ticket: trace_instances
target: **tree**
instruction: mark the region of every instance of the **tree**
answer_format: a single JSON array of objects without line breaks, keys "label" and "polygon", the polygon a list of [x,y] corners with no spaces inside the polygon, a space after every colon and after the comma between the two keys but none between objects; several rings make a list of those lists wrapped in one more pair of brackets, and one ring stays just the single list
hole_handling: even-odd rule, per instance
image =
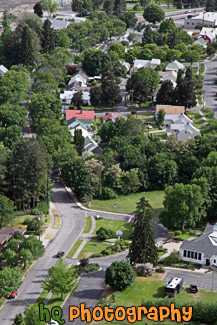
[{"label": "tree", "polygon": [[96,106],[101,105],[102,99],[102,91],[101,86],[92,86],[90,90],[90,99],[91,105]]},{"label": "tree", "polygon": [[15,209],[14,204],[10,199],[3,195],[0,195],[0,228],[3,228],[1,227],[6,226],[12,221],[13,217],[13,213],[14,209]]},{"label": "tree", "polygon": [[185,78],[191,80],[192,81],[194,74],[193,68],[190,66],[186,68]]},{"label": "tree", "polygon": [[121,178],[121,187],[120,189],[123,194],[126,195],[133,192],[133,193],[137,192],[141,185],[138,175],[138,170],[136,169],[132,169],[128,171],[122,173]]},{"label": "tree", "polygon": [[165,112],[163,109],[160,109],[158,112],[157,117],[157,121],[160,126],[163,125],[164,122]]},{"label": "tree", "polygon": [[152,5],[148,5],[144,10],[144,14],[143,15],[144,19],[150,23],[156,24],[156,22],[160,22],[165,19],[165,14],[164,10],[160,7],[154,4],[150,4]]},{"label": "tree", "polygon": [[19,313],[18,315],[17,313],[14,319],[14,323],[12,324],[17,325],[23,325],[23,319],[24,321],[22,313]]},{"label": "tree", "polygon": [[213,12],[217,10],[217,5],[215,0],[207,0],[206,3],[206,11],[209,12]]},{"label": "tree", "polygon": [[24,66],[30,66],[34,64],[34,56],[33,45],[31,36],[30,27],[26,26],[25,26],[22,33],[21,43],[22,53],[22,59],[21,64],[22,62]]},{"label": "tree", "polygon": [[82,61],[83,65],[83,68],[85,71],[89,76],[99,75],[103,72],[102,71],[108,63],[110,60],[110,59],[109,55],[104,53],[100,50],[96,49],[92,50],[88,50],[84,52],[84,56]]},{"label": "tree", "polygon": [[125,12],[124,14],[119,17],[122,20],[126,23],[126,27],[128,28],[133,27],[135,26],[137,22],[137,17],[136,19],[135,13],[129,12]]},{"label": "tree", "polygon": [[123,290],[131,284],[134,280],[136,274],[131,265],[126,261],[116,261],[111,264],[111,266],[106,269],[105,280],[105,284],[109,285],[117,290],[121,291]]},{"label": "tree", "polygon": [[23,325],[46,325],[46,322],[42,321],[40,321],[39,308],[38,304],[27,304],[24,311],[24,320]]},{"label": "tree", "polygon": [[164,105],[173,105],[174,101],[174,88],[172,82],[169,80],[167,80],[162,83],[160,88],[157,94],[156,99],[157,104]]},{"label": "tree", "polygon": [[[42,256],[44,255],[45,249],[42,242],[34,236],[33,237],[32,235],[27,238],[23,239],[25,240],[21,242],[20,247],[20,253],[22,250],[25,254],[25,257],[26,261],[31,259],[30,255],[29,252],[33,255],[32,256],[32,257],[35,261],[36,260]],[[28,252],[26,252],[27,250],[30,251]],[[22,256],[21,253],[20,256]],[[25,252],[24,251],[25,249]]]},{"label": "tree", "polygon": [[166,211],[161,217],[162,221],[169,226],[174,229],[179,229],[183,230],[187,227],[195,227],[201,220],[204,215],[202,214],[203,210],[201,208],[204,202],[204,199],[201,192],[201,188],[194,184],[190,185],[190,184],[185,185],[181,183],[173,186],[169,186],[165,191],[165,198],[163,203]]},{"label": "tree", "polygon": [[71,293],[75,291],[77,287],[77,277],[74,273],[70,267],[69,269],[68,264],[67,264],[63,262],[59,262],[54,265],[54,266],[50,268],[49,272],[50,278],[46,278],[42,286],[45,290],[50,291],[54,294],[60,294],[61,300],[63,299],[63,294],[66,294]]},{"label": "tree", "polygon": [[157,36],[155,32],[151,30],[153,29],[151,27],[150,25],[146,25],[143,35],[142,42],[143,45],[150,44],[152,44],[156,42],[156,36]]},{"label": "tree", "polygon": [[160,33],[170,33],[176,31],[176,27],[173,19],[171,18],[167,19],[166,19],[161,22],[159,30]]},{"label": "tree", "polygon": [[102,76],[102,83],[101,87],[102,91],[102,100],[104,104],[113,106],[121,102],[120,89],[120,87],[116,82],[114,74],[114,71],[111,65],[112,64],[108,64],[103,71]]},{"label": "tree", "polygon": [[79,91],[75,93],[74,94],[71,100],[71,104],[76,106],[77,109],[81,109],[80,108],[83,104],[83,100],[82,95],[83,95],[82,91]]},{"label": "tree", "polygon": [[179,60],[181,56],[181,52],[178,50],[174,49],[170,49],[167,53],[167,59],[170,61]]},{"label": "tree", "polygon": [[3,253],[3,258],[5,259],[6,263],[6,265],[10,266],[8,267],[15,266],[16,264],[16,257],[17,259],[16,255],[17,257],[16,251],[9,248],[7,248]]},{"label": "tree", "polygon": [[115,51],[118,55],[119,59],[123,59],[125,55],[125,47],[120,43],[112,43],[109,49],[109,53],[111,51]]},{"label": "tree", "polygon": [[35,75],[34,79],[34,83],[32,87],[33,92],[36,93],[49,93],[53,95],[56,95],[58,91],[58,83],[55,78],[52,72],[42,71],[38,70],[40,71]]},{"label": "tree", "polygon": [[19,270],[17,268],[13,268],[5,267],[0,272],[0,296],[2,296],[6,298],[8,298],[11,293],[19,288],[22,282],[21,274]]},{"label": "tree", "polygon": [[114,0],[114,15],[121,16],[121,14],[123,14],[126,10],[126,1],[124,0]]},{"label": "tree", "polygon": [[152,217],[152,209],[148,201],[144,198],[143,196],[137,204],[134,220],[134,227],[132,235],[132,240],[129,248],[129,252],[127,257],[129,258],[131,264],[142,263],[150,263],[156,266],[158,259],[158,253],[157,248],[155,244],[155,236],[152,229],[152,225],[151,221]]},{"label": "tree", "polygon": [[54,36],[55,37],[53,29],[51,28],[51,24],[50,20],[46,19],[43,24],[41,36],[41,42],[42,48],[44,53],[46,53],[53,50],[55,46],[54,42],[55,40]]},{"label": "tree", "polygon": [[114,0],[104,0],[103,5],[103,9],[109,17],[110,16],[113,14],[114,6]]},{"label": "tree", "polygon": [[171,50],[172,49],[173,49],[178,42],[178,39],[176,31],[172,31],[168,34],[167,40],[167,44]]},{"label": "tree", "polygon": [[103,241],[110,238],[115,238],[116,236],[115,230],[114,232],[112,229],[108,229],[103,227],[100,227],[96,232],[96,234],[98,238],[98,239]]},{"label": "tree", "polygon": [[55,30],[55,36],[54,34],[55,41],[54,39],[55,43],[55,46],[58,47],[62,47],[68,49],[72,44],[71,40],[68,35],[66,30]]},{"label": "tree", "polygon": [[92,0],[82,0],[82,2],[81,2],[78,0],[73,0],[72,3],[72,10],[76,12],[78,12],[78,16],[80,17],[88,15],[88,13],[92,12],[93,10],[93,4]]},{"label": "tree", "polygon": [[185,78],[181,80],[177,87],[177,101],[178,105],[182,105],[186,107],[184,108],[190,108],[196,106],[196,94],[194,84],[191,80]]},{"label": "tree", "polygon": [[139,80],[135,87],[133,95],[134,100],[138,102],[140,107],[141,107],[141,104],[146,102],[148,99],[148,95],[150,94],[150,90],[148,88],[146,84],[146,82],[143,82]]},{"label": "tree", "polygon": [[186,61],[191,63],[191,66],[194,62],[198,62],[200,59],[201,53],[196,50],[189,50],[184,54],[184,58]]},{"label": "tree", "polygon": [[51,14],[55,13],[58,7],[58,3],[54,0],[42,0],[40,1],[42,8],[42,9],[47,10],[51,17]]},{"label": "tree", "polygon": [[92,185],[93,192],[95,195],[95,196],[99,195],[100,197],[101,193],[101,176],[104,169],[103,163],[102,162],[97,160],[94,158],[85,161],[85,165],[88,171],[89,175],[88,180],[91,187]]},{"label": "tree", "polygon": [[42,2],[38,2],[34,5],[33,10],[34,8],[34,14],[38,15],[41,19],[43,17],[43,13],[42,8],[43,10],[41,3]]},{"label": "tree", "polygon": [[76,149],[78,152],[80,156],[81,156],[84,149],[85,139],[83,135],[82,134],[82,130],[80,129],[76,129],[74,135],[74,141],[76,148]]},{"label": "tree", "polygon": [[128,80],[127,83],[127,88],[128,90],[132,89],[134,90],[139,81],[146,82],[146,84],[149,90],[150,90],[150,94],[148,95],[152,95],[159,85],[160,79],[158,72],[150,68],[141,68],[143,69],[139,69],[136,73],[135,71]]}]

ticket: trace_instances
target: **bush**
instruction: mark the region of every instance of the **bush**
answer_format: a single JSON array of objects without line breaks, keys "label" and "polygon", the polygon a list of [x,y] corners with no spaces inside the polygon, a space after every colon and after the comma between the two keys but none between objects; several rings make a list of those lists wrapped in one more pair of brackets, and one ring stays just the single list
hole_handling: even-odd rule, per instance
[{"label": "bush", "polygon": [[182,231],[178,230],[177,230],[174,232],[175,236],[179,236],[182,235]]},{"label": "bush", "polygon": [[177,236],[173,238],[175,239],[173,240],[179,241],[183,241],[183,238],[181,236]]},{"label": "bush", "polygon": [[105,279],[105,283],[118,290],[123,290],[127,287],[133,282],[136,275],[136,274],[131,265],[126,261],[122,261],[120,262],[116,261],[111,264],[111,266],[106,269]]},{"label": "bush", "polygon": [[102,191],[101,198],[105,200],[107,200],[117,198],[117,194],[116,193],[112,188],[106,187],[102,189]]},{"label": "bush", "polygon": [[116,235],[114,231],[110,229],[107,229],[103,227],[100,227],[96,232],[97,237],[101,240],[105,240],[107,239],[116,237]]},{"label": "bush", "polygon": [[170,232],[168,235],[169,240],[170,239],[173,239],[175,234],[173,233],[175,232]]},{"label": "bush", "polygon": [[84,267],[88,265],[89,263],[89,259],[88,258],[84,258],[79,260],[80,265]]},{"label": "bush", "polygon": [[163,266],[159,266],[158,270],[157,268],[156,271],[156,272],[160,273],[164,273],[165,272],[165,268],[164,270]]},{"label": "bush", "polygon": [[179,263],[180,259],[180,257],[179,252],[174,250],[175,251],[171,252],[171,254],[163,260],[163,264],[170,266],[175,265],[177,263]]},{"label": "bush", "polygon": [[82,266],[80,265],[76,267],[77,271],[79,274],[83,273],[87,273],[99,270],[100,267],[98,263],[92,263],[85,266]]},{"label": "bush", "polygon": [[154,271],[153,265],[149,263],[142,264],[142,263],[140,264],[135,264],[134,267],[135,272],[136,270],[137,275],[142,276],[148,277],[149,276],[153,275]]}]

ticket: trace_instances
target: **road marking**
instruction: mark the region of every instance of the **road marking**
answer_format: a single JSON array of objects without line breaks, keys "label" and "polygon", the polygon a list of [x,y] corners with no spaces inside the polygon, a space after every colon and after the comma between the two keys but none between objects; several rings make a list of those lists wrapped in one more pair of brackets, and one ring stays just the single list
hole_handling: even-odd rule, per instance
[{"label": "road marking", "polygon": [[28,119],[27,122],[27,126],[29,130],[30,138],[32,138],[32,134],[31,130]]}]

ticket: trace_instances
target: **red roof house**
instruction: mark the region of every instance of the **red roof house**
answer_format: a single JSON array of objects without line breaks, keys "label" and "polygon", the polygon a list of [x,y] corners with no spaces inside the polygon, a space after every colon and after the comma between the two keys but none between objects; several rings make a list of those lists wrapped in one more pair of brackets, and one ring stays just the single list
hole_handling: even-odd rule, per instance
[{"label": "red roof house", "polygon": [[95,116],[95,111],[81,110],[66,110],[65,112],[67,124],[68,126],[73,118],[77,118],[79,120],[88,127],[90,127],[91,124],[93,124]]},{"label": "red roof house", "polygon": [[103,118],[103,122],[110,120],[113,122],[115,122],[116,118],[120,118],[118,116],[112,113],[107,113],[103,116],[102,120]]}]

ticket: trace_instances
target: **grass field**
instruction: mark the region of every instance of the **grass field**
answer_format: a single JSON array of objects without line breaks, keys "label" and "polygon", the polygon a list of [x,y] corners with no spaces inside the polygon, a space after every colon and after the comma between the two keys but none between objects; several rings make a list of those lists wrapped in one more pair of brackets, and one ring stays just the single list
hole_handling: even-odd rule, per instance
[{"label": "grass field", "polygon": [[74,245],[73,245],[71,249],[67,255],[68,258],[72,258],[77,250],[81,244],[83,240],[82,239],[78,239]]},{"label": "grass field", "polygon": [[193,125],[199,129],[202,133],[206,133],[207,125],[198,111],[190,111],[189,110],[188,115],[192,115],[193,117]]},{"label": "grass field", "polygon": [[[127,196],[121,196],[116,199],[106,200],[95,200],[91,201],[91,208],[93,209],[118,213],[129,214],[136,210],[136,204],[140,199],[141,197],[145,196],[145,197],[149,202],[154,210],[154,217],[158,217],[159,214],[163,209],[164,191],[148,191],[150,192],[146,192],[131,194]],[[87,205],[84,204],[86,207]]]},{"label": "grass field", "polygon": [[55,229],[59,229],[61,224],[61,221],[60,216],[57,210],[55,209],[51,212],[53,212],[54,218],[54,223],[53,228]]},{"label": "grass field", "polygon": [[[118,305],[130,306],[137,305],[137,306],[141,305],[144,300],[150,300],[160,298],[164,298],[165,296],[164,285],[167,283],[164,281],[156,280],[152,278],[137,277],[133,284],[129,287],[123,291],[117,292],[106,298],[106,303],[108,303],[110,307],[120,306]],[[198,293],[194,294],[190,293],[189,287],[184,286],[181,292],[175,298],[175,300],[180,302],[186,305],[186,304],[192,300],[197,301],[208,301],[217,302],[217,292],[214,292],[203,289],[199,289]]]},{"label": "grass field", "polygon": [[80,253],[78,257],[79,259],[83,258],[87,258],[93,254],[100,254],[102,250],[106,249],[110,244],[100,243],[98,242],[88,241],[86,245],[85,245],[83,249]]},{"label": "grass field", "polygon": [[25,225],[22,223],[26,220],[25,219],[29,218],[29,219],[34,217],[36,216],[28,215],[24,215],[26,216],[22,216],[16,217],[14,218],[11,224],[12,227],[17,228],[23,228],[23,229],[27,228],[27,225]]},{"label": "grass field", "polygon": [[92,225],[91,216],[87,216],[86,219],[86,223],[85,228],[83,232],[84,233],[89,233],[91,229]]},{"label": "grass field", "polygon": [[96,234],[96,231],[101,227],[103,227],[107,229],[110,229],[116,232],[117,230],[121,230],[123,233],[123,239],[125,240],[129,239],[129,235],[131,234],[132,230],[132,224],[129,224],[124,221],[115,220],[109,219],[102,219],[100,220],[96,220],[96,227],[93,234]]}]

